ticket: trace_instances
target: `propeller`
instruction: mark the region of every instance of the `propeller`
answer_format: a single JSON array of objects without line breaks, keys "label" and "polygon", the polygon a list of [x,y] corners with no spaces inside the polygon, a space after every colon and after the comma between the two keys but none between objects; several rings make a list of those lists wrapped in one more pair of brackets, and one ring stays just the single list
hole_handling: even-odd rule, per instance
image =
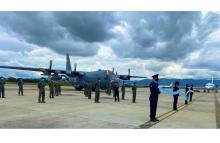
[{"label": "propeller", "polygon": [[130,76],[130,67],[128,70],[128,76]]},{"label": "propeller", "polygon": [[51,59],[49,62],[49,69],[51,70],[52,69],[52,65],[53,61]]},{"label": "propeller", "polygon": [[49,69],[48,74],[50,77],[51,73],[52,65],[53,61],[51,59],[49,62]]},{"label": "propeller", "polygon": [[126,75],[118,75],[118,73],[116,73],[116,76],[121,79],[124,80],[130,80],[130,78],[146,78],[148,77],[138,76],[131,76],[130,74],[131,70],[129,67],[128,72],[128,74]]},{"label": "propeller", "polygon": [[112,71],[114,74],[114,68],[113,66]]},{"label": "propeller", "polygon": [[76,72],[77,64],[75,62],[74,67],[74,72]]}]

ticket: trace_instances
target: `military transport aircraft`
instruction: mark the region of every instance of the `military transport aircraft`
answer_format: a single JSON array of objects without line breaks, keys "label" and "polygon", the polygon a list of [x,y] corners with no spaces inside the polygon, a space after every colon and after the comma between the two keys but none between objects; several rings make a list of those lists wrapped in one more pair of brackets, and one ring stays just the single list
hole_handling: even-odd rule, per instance
[{"label": "military transport aircraft", "polygon": [[49,64],[49,68],[40,68],[24,67],[4,66],[0,66],[0,68],[8,69],[23,70],[40,72],[44,73],[40,75],[47,76],[51,79],[57,81],[63,80],[62,79],[62,77],[65,77],[65,80],[71,84],[76,90],[80,90],[84,88],[87,82],[91,83],[92,85],[93,91],[97,80],[100,80],[100,87],[102,90],[109,89],[111,85],[111,81],[118,81],[119,83],[123,83],[123,81],[130,81],[131,78],[145,78],[147,77],[137,76],[131,76],[130,73],[130,69],[128,69],[128,75],[119,75],[114,73],[114,67],[113,70],[102,70],[100,69],[96,71],[87,72],[85,71],[77,71],[76,66],[78,65],[74,64],[74,70],[72,70],[69,55],[68,53],[66,56],[66,70],[58,70],[52,69],[52,60],[50,60]]}]

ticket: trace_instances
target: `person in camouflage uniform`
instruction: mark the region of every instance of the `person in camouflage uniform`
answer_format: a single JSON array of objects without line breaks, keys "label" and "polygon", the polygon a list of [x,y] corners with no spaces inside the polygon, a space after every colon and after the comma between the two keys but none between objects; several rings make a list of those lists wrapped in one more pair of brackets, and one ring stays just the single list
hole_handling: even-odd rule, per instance
[{"label": "person in camouflage uniform", "polygon": [[132,96],[133,94],[132,98],[132,102],[135,103],[136,101],[136,94],[137,86],[136,88],[136,83],[135,81],[132,87]]},{"label": "person in camouflage uniform", "polygon": [[55,96],[58,96],[59,94],[59,85],[57,84],[60,84],[56,81],[54,84],[55,90]]},{"label": "person in camouflage uniform", "polygon": [[41,103],[45,103],[45,83],[46,85],[45,80],[46,79],[42,78],[41,79],[38,84],[39,91],[38,102]]},{"label": "person in camouflage uniform", "polygon": [[96,84],[95,85],[95,103],[99,103],[100,93],[100,80],[97,80]]},{"label": "person in camouflage uniform", "polygon": [[18,84],[19,90],[18,88],[18,93],[19,97],[21,94],[23,97],[23,85],[24,83],[21,77],[19,80],[18,78]]},{"label": "person in camouflage uniform", "polygon": [[122,100],[125,100],[125,86],[124,81],[121,88],[122,96]]},{"label": "person in camouflage uniform", "polygon": [[88,83],[88,99],[91,99],[92,93],[92,84],[90,83]]},{"label": "person in camouflage uniform", "polygon": [[54,81],[53,80],[49,80],[49,84],[48,82],[49,88],[49,96],[50,98],[54,98]]},{"label": "person in camouflage uniform", "polygon": [[0,77],[0,98],[5,98],[5,86],[4,88],[5,85],[5,81],[4,77]]}]

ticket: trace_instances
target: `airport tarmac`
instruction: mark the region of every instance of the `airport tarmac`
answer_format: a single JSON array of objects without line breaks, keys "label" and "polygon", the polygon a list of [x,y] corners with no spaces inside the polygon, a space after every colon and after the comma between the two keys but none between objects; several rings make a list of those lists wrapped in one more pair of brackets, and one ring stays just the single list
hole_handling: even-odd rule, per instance
[{"label": "airport tarmac", "polygon": [[[142,128],[139,126],[149,121],[149,89],[147,88],[138,89],[137,94],[137,103],[132,103],[131,96],[131,88],[126,88],[126,100],[121,100],[121,102],[114,102],[113,97],[108,95],[103,92],[101,94],[100,103],[94,103],[94,92],[92,95],[92,100],[88,100],[83,94],[83,91],[77,91],[73,90],[73,87],[62,87],[62,96],[56,96],[55,99],[50,99],[48,93],[48,88],[46,94],[46,103],[37,103],[38,93],[37,85],[24,85],[24,96],[17,96],[17,90],[18,88],[16,84],[6,84],[6,99],[0,99],[0,128],[71,128],[75,129],[88,128],[105,128],[109,129],[116,128]],[[162,94],[159,97],[157,113],[158,116],[163,115],[163,120],[148,127],[151,128],[217,128],[216,117],[216,97],[220,98],[220,93],[200,93],[196,92],[194,96],[194,100],[190,105],[184,106],[177,112],[175,112],[168,116],[168,114],[172,109],[173,96]],[[184,101],[182,96],[179,96],[179,106],[183,105]]]}]

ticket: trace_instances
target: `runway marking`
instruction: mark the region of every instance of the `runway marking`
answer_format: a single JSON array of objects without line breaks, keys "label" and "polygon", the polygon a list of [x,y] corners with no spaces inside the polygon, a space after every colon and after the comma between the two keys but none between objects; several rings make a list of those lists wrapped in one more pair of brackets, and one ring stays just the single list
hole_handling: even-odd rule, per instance
[{"label": "runway marking", "polygon": [[178,111],[172,110],[161,115],[156,118],[160,121],[154,122],[150,121],[150,120],[147,122],[139,126],[139,128],[141,128],[146,129],[151,127],[157,124],[163,120],[171,116],[184,108],[191,104],[195,101],[197,101],[195,100],[199,97],[195,98],[192,102],[188,102],[187,106],[186,104],[183,104],[178,107]]},{"label": "runway marking", "polygon": [[215,99],[215,104],[216,118],[216,122],[217,128],[220,128],[220,105],[217,98],[216,93],[214,93]]}]

